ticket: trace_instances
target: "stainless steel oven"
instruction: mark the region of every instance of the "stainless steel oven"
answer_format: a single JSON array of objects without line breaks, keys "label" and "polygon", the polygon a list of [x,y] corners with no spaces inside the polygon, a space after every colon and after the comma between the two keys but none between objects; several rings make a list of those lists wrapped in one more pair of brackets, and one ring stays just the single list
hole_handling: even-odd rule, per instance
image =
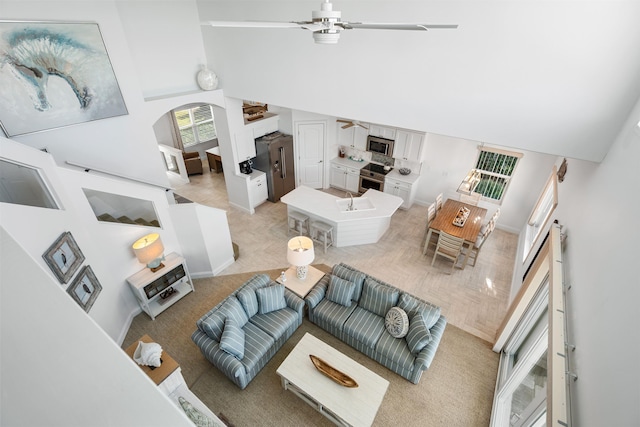
[{"label": "stainless steel oven", "polygon": [[359,189],[359,193],[363,193],[370,189],[381,191],[384,191],[384,187],[385,175],[391,170],[384,170],[383,166],[376,164],[370,163],[360,169]]},{"label": "stainless steel oven", "polygon": [[362,176],[361,174],[359,184],[359,193],[363,193],[370,189],[378,190],[382,192],[384,189],[384,180],[380,180],[370,177]]}]

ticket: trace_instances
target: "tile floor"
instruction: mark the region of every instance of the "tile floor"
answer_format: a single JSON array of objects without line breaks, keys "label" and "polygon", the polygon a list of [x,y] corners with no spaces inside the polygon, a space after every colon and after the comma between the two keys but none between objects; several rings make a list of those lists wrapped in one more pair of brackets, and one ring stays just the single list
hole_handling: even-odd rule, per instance
[{"label": "tile floor", "polygon": [[[315,262],[329,265],[344,262],[439,306],[449,322],[474,335],[493,343],[496,332],[507,310],[514,262],[517,248],[518,235],[496,228],[483,247],[475,267],[468,265],[464,270],[456,269],[450,275],[450,262],[439,256],[432,268],[433,246],[423,257],[422,250],[427,207],[414,204],[410,210],[398,210],[392,218],[390,228],[377,244],[338,248],[329,248],[326,254],[316,246]],[[203,175],[190,176],[191,184],[174,184],[175,193],[201,204],[226,210],[232,239],[239,247],[240,256],[236,262],[221,274],[227,274],[288,267],[286,257],[287,229],[285,204],[266,202],[256,208],[256,212],[253,216],[229,205],[223,173],[209,172],[205,161]],[[331,189],[326,191],[344,197],[344,192]]]}]

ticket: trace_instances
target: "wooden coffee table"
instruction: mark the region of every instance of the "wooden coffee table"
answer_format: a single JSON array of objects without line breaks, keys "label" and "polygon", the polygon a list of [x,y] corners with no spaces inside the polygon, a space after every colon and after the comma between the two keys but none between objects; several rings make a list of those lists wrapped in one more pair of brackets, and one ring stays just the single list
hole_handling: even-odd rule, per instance
[{"label": "wooden coffee table", "polygon": [[[389,382],[307,332],[275,372],[281,377],[283,388],[295,394],[337,425],[352,426],[370,426],[373,422],[388,387]],[[358,383],[358,388],[348,388],[338,384],[317,370],[309,357],[312,353],[336,369],[348,375]]]}]

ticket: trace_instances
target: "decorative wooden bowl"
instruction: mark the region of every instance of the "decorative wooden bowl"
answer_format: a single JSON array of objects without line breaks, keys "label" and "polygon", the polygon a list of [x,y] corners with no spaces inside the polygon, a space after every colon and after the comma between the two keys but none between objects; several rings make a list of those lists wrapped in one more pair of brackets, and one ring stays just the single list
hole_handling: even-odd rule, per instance
[{"label": "decorative wooden bowl", "polygon": [[463,227],[469,215],[470,211],[469,209],[465,207],[461,207],[456,215],[456,216],[453,221],[453,225],[460,227]]},{"label": "decorative wooden bowl", "polygon": [[357,388],[358,386],[357,382],[347,375],[336,369],[331,366],[321,359],[314,355],[309,355],[310,358],[317,370],[337,383],[345,387],[353,388]]}]

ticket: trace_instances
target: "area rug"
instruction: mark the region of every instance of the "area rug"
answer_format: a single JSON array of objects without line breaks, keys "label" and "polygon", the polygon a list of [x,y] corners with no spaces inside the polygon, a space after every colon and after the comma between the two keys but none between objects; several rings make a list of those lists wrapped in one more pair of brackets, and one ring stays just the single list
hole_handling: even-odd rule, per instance
[{"label": "area rug", "polygon": [[[224,414],[225,419],[236,427],[249,426],[329,426],[333,424],[296,396],[282,388],[280,378],[276,373],[278,367],[305,333],[310,333],[389,381],[389,387],[375,419],[373,426],[488,426],[498,366],[498,355],[491,350],[491,344],[452,325],[447,325],[439,347],[430,369],[425,372],[417,385],[413,384],[342,342],[310,322],[305,318],[302,325],[277,353],[245,390],[241,390],[205,359],[190,338],[197,319],[256,273],[244,273],[195,280],[195,292],[188,295],[152,321],[144,314],[136,316],[123,345],[124,349],[143,334],[148,334],[179,362],[184,377],[192,391],[216,414]],[[282,269],[263,272],[275,279]],[[315,265],[325,272],[331,269],[325,265]]]}]

